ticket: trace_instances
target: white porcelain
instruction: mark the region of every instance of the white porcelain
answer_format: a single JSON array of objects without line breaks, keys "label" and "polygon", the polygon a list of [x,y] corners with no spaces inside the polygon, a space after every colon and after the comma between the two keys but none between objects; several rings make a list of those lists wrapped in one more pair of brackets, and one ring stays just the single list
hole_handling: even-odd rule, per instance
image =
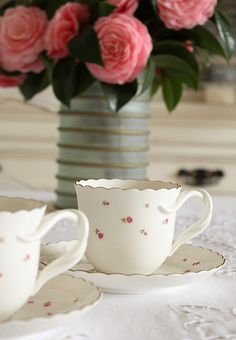
[{"label": "white porcelain", "polygon": [[[79,318],[83,313],[96,305],[102,297],[101,290],[92,283],[79,278],[75,278],[69,275],[61,275],[46,283],[46,285],[33,297],[29,298],[28,302],[10,319],[0,324],[0,338],[5,339],[15,337],[25,336],[55,328],[61,327],[67,323]],[[39,335],[38,339],[43,339],[43,335]]]},{"label": "white porcelain", "polygon": [[[212,199],[205,190],[200,189],[181,191],[181,186],[176,184],[144,180],[137,181],[133,180],[109,180],[101,179],[95,180],[80,181],[75,183],[79,208],[87,215],[90,223],[90,229],[86,256],[88,260],[99,272],[133,274],[150,274],[163,263],[168,256],[172,254],[184,243],[201,233],[209,225],[212,214]],[[206,208],[202,218],[184,231],[173,241],[176,213],[186,200],[195,196],[201,198]]]},{"label": "white porcelain", "polygon": [[[144,294],[157,292],[163,289],[178,286],[190,284],[205,279],[224,266],[225,262],[224,257],[220,254],[211,250],[188,244],[184,244],[174,254],[167,258],[160,268],[150,275],[135,274],[127,275],[118,273],[114,274],[109,274],[98,272],[85,258],[77,265],[70,269],[70,272],[77,277],[80,277],[90,281],[102,288],[103,291],[108,293],[131,294]],[[51,243],[46,245],[42,245],[41,252],[41,264],[46,265],[50,261],[69,249],[73,246],[74,241],[67,242]]]},{"label": "white porcelain", "polygon": [[[86,248],[88,235],[88,221],[86,217],[83,213],[76,210],[71,211],[67,210],[57,211],[45,216],[46,205],[30,200],[19,199],[0,197],[0,321],[8,318],[20,308],[22,307],[29,297],[37,293],[40,288],[50,279],[67,270],[73,266],[80,260],[84,253]],[[62,219],[67,219],[75,224],[78,232],[78,239],[74,245],[75,246],[42,271],[38,273],[40,249],[40,239]]]}]

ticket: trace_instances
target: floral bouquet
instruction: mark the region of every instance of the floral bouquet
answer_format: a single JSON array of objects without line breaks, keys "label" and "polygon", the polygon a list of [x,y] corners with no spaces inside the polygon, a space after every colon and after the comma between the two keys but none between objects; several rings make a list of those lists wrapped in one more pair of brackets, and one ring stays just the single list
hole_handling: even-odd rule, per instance
[{"label": "floral bouquet", "polygon": [[[25,99],[28,100],[51,84],[56,97],[69,107],[71,99],[81,94],[96,81],[100,82],[111,109],[117,111],[134,97],[150,89],[153,95],[161,86],[165,102],[169,110],[173,110],[180,100],[185,86],[197,90],[201,65],[208,63],[212,55],[218,55],[229,61],[234,49],[234,37],[229,19],[221,9],[221,1],[212,0],[47,0],[11,0],[0,7],[0,87],[18,86]],[[144,77],[141,88],[138,86],[137,77],[142,73]]]}]

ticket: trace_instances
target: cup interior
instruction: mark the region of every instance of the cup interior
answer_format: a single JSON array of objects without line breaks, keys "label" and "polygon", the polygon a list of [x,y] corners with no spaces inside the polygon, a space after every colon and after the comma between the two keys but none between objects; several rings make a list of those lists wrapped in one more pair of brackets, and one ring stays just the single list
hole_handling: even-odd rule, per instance
[{"label": "cup interior", "polygon": [[180,185],[169,182],[164,182],[157,180],[158,181],[142,180],[130,180],[110,179],[112,180],[105,179],[101,179],[93,180],[95,179],[91,179],[89,180],[84,180],[78,181],[74,184],[84,187],[96,188],[113,189],[120,189],[124,190],[133,189],[141,190],[150,189],[156,190],[163,189],[171,189],[176,188],[176,189],[180,187]]},{"label": "cup interior", "polygon": [[15,212],[19,210],[24,210],[28,211],[45,206],[45,202],[44,204],[43,202],[30,199],[26,199],[20,198],[10,197],[0,196],[0,212],[6,211],[11,212]]}]

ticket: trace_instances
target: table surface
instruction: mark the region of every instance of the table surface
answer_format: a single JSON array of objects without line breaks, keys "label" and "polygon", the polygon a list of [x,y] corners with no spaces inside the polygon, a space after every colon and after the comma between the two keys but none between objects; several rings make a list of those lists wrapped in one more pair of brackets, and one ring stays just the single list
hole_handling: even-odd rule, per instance
[{"label": "table surface", "polygon": [[[101,302],[74,322],[63,325],[61,328],[23,338],[29,340],[61,340],[65,339],[90,340],[192,340],[207,340],[236,339],[236,197],[219,196],[213,197],[214,205],[214,211],[211,223],[205,232],[193,240],[193,244],[213,249],[223,254],[227,260],[226,266],[207,279],[190,285],[162,290],[152,295],[127,295],[105,294]],[[177,217],[176,233],[177,233],[190,224],[201,215],[202,207],[198,200],[192,199],[182,208]],[[71,225],[60,223],[43,240],[43,242],[53,242],[61,240],[74,239],[74,231]],[[38,198],[52,197],[53,195],[47,193],[25,192],[20,196]],[[14,196],[12,191],[10,195]]]}]

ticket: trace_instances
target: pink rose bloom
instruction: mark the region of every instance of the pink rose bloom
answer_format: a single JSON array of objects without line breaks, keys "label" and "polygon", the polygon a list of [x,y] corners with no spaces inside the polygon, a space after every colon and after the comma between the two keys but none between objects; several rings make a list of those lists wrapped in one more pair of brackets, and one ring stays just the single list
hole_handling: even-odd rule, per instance
[{"label": "pink rose bloom", "polygon": [[87,23],[89,16],[89,8],[85,5],[77,3],[71,3],[69,2],[62,6],[56,11],[55,15],[49,24],[45,40],[46,49],[49,56],[55,59],[63,58],[69,54],[67,46],[69,40],[75,36],[79,31],[81,26]]},{"label": "pink rose bloom", "polygon": [[157,0],[157,4],[159,8],[159,14],[166,27],[173,29],[178,30],[183,28],[190,29],[197,25],[204,25],[208,18],[213,15],[214,9],[217,3],[217,0]]},{"label": "pink rose bloom", "polygon": [[87,66],[92,75],[99,80],[107,83],[116,84],[122,84],[133,81],[140,73],[145,68],[152,49],[152,43],[151,38],[145,25],[143,25],[137,18],[121,14],[113,14],[107,17],[101,17],[95,24],[95,29],[99,41],[104,67],[97,65],[98,64],[87,63]]},{"label": "pink rose bloom", "polygon": [[2,74],[0,74],[0,87],[6,88],[11,87],[15,87],[21,85],[25,80],[26,78],[27,77],[22,75],[13,77],[9,77]]},{"label": "pink rose bloom", "polygon": [[24,72],[22,71],[27,68],[29,72],[35,70],[35,63],[38,59],[39,54],[44,50],[44,37],[47,26],[47,20],[46,13],[35,7],[30,7],[18,6],[9,9],[5,12],[4,16],[0,17],[0,58],[2,66],[7,70],[12,71],[18,70]]},{"label": "pink rose bloom", "polygon": [[21,72],[24,73],[32,72],[37,73],[38,73],[42,72],[45,68],[45,66],[42,60],[38,58],[39,59],[36,59],[33,63],[25,65],[25,66],[21,68]]},{"label": "pink rose bloom", "polygon": [[121,13],[129,15],[132,15],[136,10],[138,6],[138,0],[107,0],[108,3],[112,5],[117,7],[118,8],[114,10],[113,13]]}]

